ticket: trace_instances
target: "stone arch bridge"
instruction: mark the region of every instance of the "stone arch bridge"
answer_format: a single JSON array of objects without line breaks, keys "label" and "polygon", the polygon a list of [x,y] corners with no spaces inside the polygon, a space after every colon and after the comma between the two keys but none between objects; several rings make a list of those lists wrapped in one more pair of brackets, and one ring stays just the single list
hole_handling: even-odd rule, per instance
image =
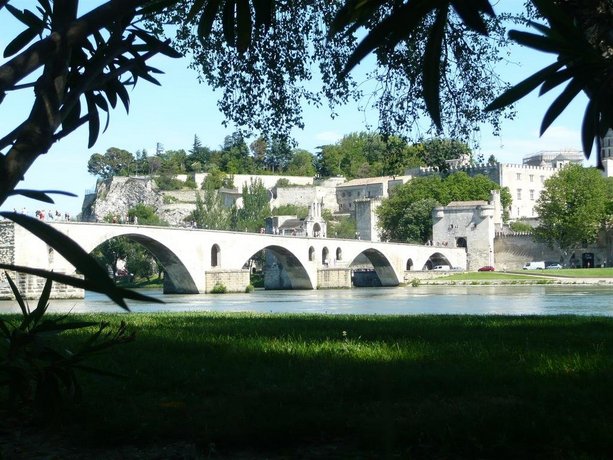
[{"label": "stone arch bridge", "polygon": [[[442,248],[429,246],[342,239],[303,237],[166,227],[70,222],[58,222],[49,224],[74,240],[88,253],[104,242],[115,237],[123,236],[142,244],[159,260],[165,270],[165,293],[208,293],[217,282],[223,283],[230,291],[244,291],[249,282],[248,260],[264,249],[269,262],[265,270],[265,286],[270,289],[310,289],[351,286],[351,273],[357,268],[365,268],[377,276],[382,286],[395,286],[404,281],[406,272],[410,270],[426,270],[438,265],[448,265],[466,268],[466,249]],[[18,265],[25,265],[72,274],[76,271],[67,261],[42,241],[22,228],[10,222],[0,224],[5,246],[12,246],[12,250],[3,247],[2,258]]]}]

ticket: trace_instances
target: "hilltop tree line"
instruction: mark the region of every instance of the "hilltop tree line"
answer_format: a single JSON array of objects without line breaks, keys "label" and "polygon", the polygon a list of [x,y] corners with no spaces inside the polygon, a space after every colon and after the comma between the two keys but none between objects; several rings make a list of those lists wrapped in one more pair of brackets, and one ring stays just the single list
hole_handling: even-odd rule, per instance
[{"label": "hilltop tree line", "polygon": [[[152,175],[169,178],[178,174],[222,172],[226,174],[277,174],[326,177],[343,176],[348,179],[389,175],[402,175],[406,169],[421,166],[429,166],[447,170],[447,161],[465,156],[472,163],[484,163],[482,158],[474,158],[468,145],[460,141],[445,139],[431,139],[410,145],[400,137],[392,136],[386,137],[373,133],[363,132],[346,135],[338,143],[321,146],[315,155],[303,149],[293,148],[287,142],[275,139],[270,141],[262,137],[258,137],[248,145],[244,137],[236,132],[225,138],[224,143],[219,149],[212,149],[203,145],[200,139],[195,135],[191,150],[165,150],[159,143],[154,155],[149,155],[145,149],[133,153],[114,147],[108,149],[104,154],[96,153],[91,156],[88,163],[88,172],[105,180],[113,176]],[[495,162],[492,156],[489,161]]]}]

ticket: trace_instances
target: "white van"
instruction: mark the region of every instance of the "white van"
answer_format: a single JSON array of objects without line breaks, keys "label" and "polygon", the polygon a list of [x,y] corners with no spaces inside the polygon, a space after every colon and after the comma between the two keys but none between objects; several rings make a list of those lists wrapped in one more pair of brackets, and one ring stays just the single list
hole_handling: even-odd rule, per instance
[{"label": "white van", "polygon": [[438,266],[434,266],[433,269],[435,271],[449,271],[451,270],[451,266],[449,265],[436,265]]},{"label": "white van", "polygon": [[524,265],[523,268],[525,270],[544,270],[545,268],[545,262],[543,261],[532,261],[534,262],[529,262]]}]

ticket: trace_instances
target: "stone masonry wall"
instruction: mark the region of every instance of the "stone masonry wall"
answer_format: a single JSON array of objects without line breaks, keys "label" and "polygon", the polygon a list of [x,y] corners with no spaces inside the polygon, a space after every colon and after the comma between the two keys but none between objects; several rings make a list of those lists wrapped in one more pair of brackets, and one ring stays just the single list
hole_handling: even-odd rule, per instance
[{"label": "stone masonry wall", "polygon": [[218,269],[205,272],[205,289],[207,293],[211,292],[216,284],[219,283],[226,287],[227,292],[245,292],[247,287],[250,283],[250,275],[249,270],[216,270]]},{"label": "stone masonry wall", "polygon": [[[28,299],[35,299],[39,297],[44,287],[46,279],[13,271],[8,271],[10,277],[14,281],[22,295]],[[15,224],[8,221],[0,222],[0,262],[8,264],[15,264]],[[76,298],[84,298],[84,291],[81,289],[54,282],[50,296],[53,299]],[[6,278],[5,270],[0,271],[0,299],[4,300],[9,299],[14,299],[14,295]]]},{"label": "stone masonry wall", "polygon": [[[494,248],[496,256],[496,270],[520,270],[527,262],[536,261],[545,261],[560,262],[563,264],[569,264],[572,253],[565,256],[558,250],[553,250],[549,248],[544,244],[535,242],[529,234],[513,234],[509,235],[497,234],[494,243]],[[607,255],[606,248],[593,245],[589,245],[583,248],[574,251],[576,261],[580,264],[581,262],[582,253],[593,253],[595,258],[594,262],[597,267],[602,265],[611,266],[613,262]]]},{"label": "stone masonry wall", "polygon": [[328,268],[326,269],[318,269],[317,274],[317,289],[343,288],[348,288],[352,287],[351,273],[351,269],[347,268]]}]

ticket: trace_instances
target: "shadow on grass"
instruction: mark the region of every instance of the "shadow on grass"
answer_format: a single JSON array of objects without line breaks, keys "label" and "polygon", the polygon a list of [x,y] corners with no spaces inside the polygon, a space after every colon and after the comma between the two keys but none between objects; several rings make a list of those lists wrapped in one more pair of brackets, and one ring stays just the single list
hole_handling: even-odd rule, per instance
[{"label": "shadow on grass", "polygon": [[418,317],[164,314],[120,316],[138,330],[137,342],[99,358],[97,364],[126,374],[126,381],[84,379],[87,396],[82,405],[66,413],[66,425],[79,441],[93,446],[112,443],[141,444],[164,441],[196,443],[204,452],[213,445],[226,456],[241,450],[279,455],[328,458],[331,449],[343,458],[400,457],[432,458],[607,457],[613,452],[611,399],[613,395],[613,321],[605,318],[559,317],[431,316]]}]

